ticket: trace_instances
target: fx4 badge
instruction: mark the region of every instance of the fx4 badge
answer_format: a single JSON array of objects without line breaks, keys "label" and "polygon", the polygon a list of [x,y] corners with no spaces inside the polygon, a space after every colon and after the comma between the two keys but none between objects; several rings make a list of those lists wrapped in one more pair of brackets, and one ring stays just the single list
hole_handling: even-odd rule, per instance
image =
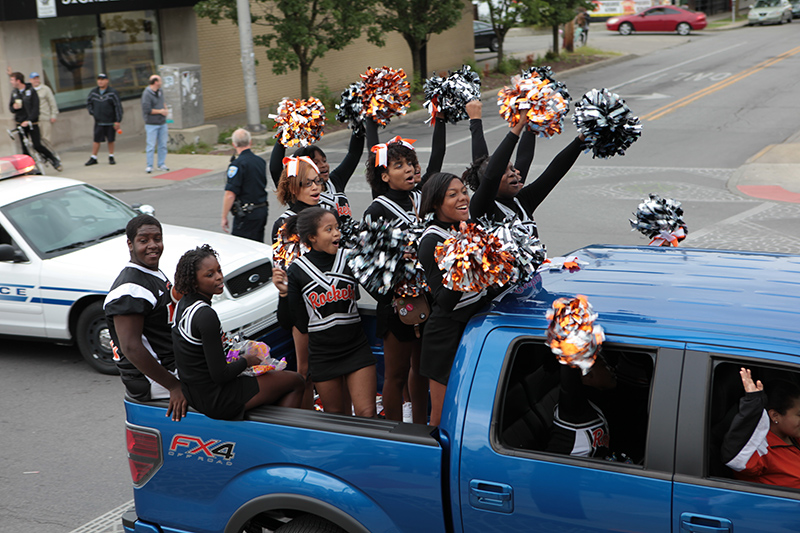
[{"label": "fx4 badge", "polygon": [[232,460],[235,455],[234,451],[235,443],[212,439],[205,441],[199,437],[179,434],[174,436],[169,447],[168,455],[171,456],[198,460],[209,463],[222,464],[228,466],[232,465]]}]

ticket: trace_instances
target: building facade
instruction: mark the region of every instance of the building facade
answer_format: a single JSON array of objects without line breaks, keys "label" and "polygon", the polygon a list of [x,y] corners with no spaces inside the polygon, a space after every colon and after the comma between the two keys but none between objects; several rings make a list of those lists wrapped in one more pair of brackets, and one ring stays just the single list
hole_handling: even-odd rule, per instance
[{"label": "building facade", "polygon": [[[205,117],[212,119],[245,112],[238,28],[233,22],[223,21],[216,25],[196,16],[193,7],[197,0],[27,0],[18,2],[0,2],[0,69],[22,72],[27,78],[31,71],[40,72],[42,81],[53,89],[61,112],[51,135],[59,149],[90,145],[93,121],[85,109],[86,95],[96,84],[97,73],[106,73],[123,100],[125,115],[122,128],[126,134],[136,135],[144,132],[140,108],[140,96],[150,75],[157,72],[160,64],[187,63],[200,64]],[[337,92],[356,80],[370,66],[389,66],[411,71],[411,55],[405,42],[399,34],[386,35],[386,47],[378,48],[361,39],[341,51],[331,51],[314,65],[318,69],[310,75],[311,93],[324,89]],[[474,59],[471,3],[465,0],[463,18],[456,27],[442,34],[433,36],[428,47],[428,65],[431,70],[458,68],[464,60]],[[274,75],[264,49],[256,46],[256,71],[260,106],[265,113],[283,97],[300,97],[300,76],[296,70],[280,76]],[[0,121],[9,128],[13,119],[8,107],[11,89],[7,82],[0,85]],[[0,135],[0,153],[10,153],[16,150],[10,139]],[[253,33],[257,35],[261,28],[254,25]]]}]

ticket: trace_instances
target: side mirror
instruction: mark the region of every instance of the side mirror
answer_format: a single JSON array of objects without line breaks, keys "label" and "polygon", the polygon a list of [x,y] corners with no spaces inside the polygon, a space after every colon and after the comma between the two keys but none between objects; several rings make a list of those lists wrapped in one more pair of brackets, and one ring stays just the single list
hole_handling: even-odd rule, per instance
[{"label": "side mirror", "polygon": [[153,216],[155,215],[155,208],[148,204],[143,204],[137,203],[130,206],[139,213],[142,214]]},{"label": "side mirror", "polygon": [[0,244],[0,262],[22,262],[28,260],[24,253],[20,250],[11,245],[7,244]]}]

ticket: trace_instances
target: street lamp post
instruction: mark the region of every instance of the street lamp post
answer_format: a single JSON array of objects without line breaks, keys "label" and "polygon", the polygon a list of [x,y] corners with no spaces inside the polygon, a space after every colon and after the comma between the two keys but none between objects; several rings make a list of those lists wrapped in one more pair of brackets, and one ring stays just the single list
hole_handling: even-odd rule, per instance
[{"label": "street lamp post", "polygon": [[247,122],[247,129],[252,132],[260,132],[266,130],[265,126],[261,123],[259,102],[256,83],[254,54],[249,0],[237,0],[238,23],[245,95]]}]

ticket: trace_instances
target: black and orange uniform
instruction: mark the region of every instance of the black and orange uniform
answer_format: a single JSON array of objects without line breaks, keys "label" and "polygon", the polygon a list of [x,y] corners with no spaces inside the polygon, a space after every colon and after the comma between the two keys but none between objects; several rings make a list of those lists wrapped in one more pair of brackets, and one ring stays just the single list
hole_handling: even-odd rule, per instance
[{"label": "black and orange uniform", "polygon": [[[113,355],[123,383],[128,394],[134,399],[147,401],[154,398],[151,394],[151,387],[155,382],[138,370],[125,356],[121,349],[114,322],[114,315],[142,315],[144,319],[142,335],[143,345],[148,351],[166,370],[175,373],[176,366],[170,330],[173,308],[171,293],[171,283],[161,270],[151,270],[131,262],[125,266],[112,285],[104,302],[104,309],[112,341]],[[164,390],[160,398],[169,398],[168,391]]]},{"label": "black and orange uniform", "polygon": [[358,285],[346,261],[346,250],[340,250],[334,255],[319,251],[312,250],[291,263],[287,271],[288,285],[288,296],[280,298],[278,311],[279,321],[284,328],[289,329],[294,325],[301,331],[308,331],[309,341],[308,347],[311,378],[316,382],[327,381],[375,364],[376,360],[371,351],[366,335],[363,330],[356,302],[359,296]]},{"label": "black and orange uniform", "polygon": [[[424,269],[433,300],[431,315],[426,324],[425,334],[422,340],[422,349],[420,365],[420,373],[424,376],[446,385],[448,381],[452,363],[462,335],[468,321],[486,301],[487,291],[473,292],[462,292],[449,289],[444,285],[445,272],[440,269],[435,259],[435,250],[437,246],[447,240],[455,229],[452,225],[434,218],[420,239],[418,257]],[[511,154],[520,138],[513,132],[509,132],[489,161],[485,178],[470,201],[470,213],[473,220],[477,219],[490,213],[501,181]]]},{"label": "black and orange uniform", "polygon": [[745,393],[739,404],[739,410],[723,440],[721,457],[724,464],[733,470],[736,478],[747,481],[799,489],[800,485],[800,447],[795,439],[791,439],[791,444],[785,442],[769,430],[770,426],[770,419],[766,410],[767,396],[763,391]]},{"label": "black and orange uniform", "polygon": [[[340,164],[334,169],[329,171],[329,178],[324,184],[323,190],[320,199],[320,207],[335,211],[339,217],[352,216],[351,208],[345,192],[346,187],[357,167],[362,155],[365,141],[363,135],[352,133],[347,153]],[[278,141],[273,148],[270,158],[270,172],[276,187],[284,166],[282,162],[287,149]]]},{"label": "black and orange uniform", "polygon": [[193,293],[184,296],[178,303],[172,337],[182,390],[188,402],[193,408],[211,418],[229,420],[241,417],[246,403],[260,391],[256,377],[238,375],[247,368],[247,361],[242,357],[229,364],[223,347],[223,333],[217,313],[212,309],[210,300],[201,294]]}]

